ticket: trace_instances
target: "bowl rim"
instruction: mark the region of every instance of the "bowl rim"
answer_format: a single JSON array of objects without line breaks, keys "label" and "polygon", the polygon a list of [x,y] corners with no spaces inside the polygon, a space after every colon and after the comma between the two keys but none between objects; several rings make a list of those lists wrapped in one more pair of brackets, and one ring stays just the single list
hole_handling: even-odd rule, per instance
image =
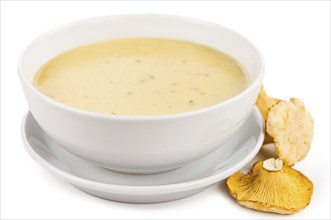
[{"label": "bowl rim", "polygon": [[[264,76],[265,70],[264,60],[261,51],[249,40],[240,34],[214,22],[176,15],[146,13],[133,13],[131,14],[123,14],[104,16],[92,17],[64,24],[50,30],[40,35],[31,42],[25,48],[21,54],[18,61],[18,73],[21,80],[24,84],[28,86],[30,90],[40,98],[40,100],[61,110],[77,114],[81,116],[117,120],[158,120],[182,118],[205,113],[226,105],[230,105],[252,90],[262,82]],[[101,21],[104,20],[115,20],[123,18],[131,18],[138,17],[152,17],[167,18],[179,20],[197,24],[215,29],[223,29],[241,38],[256,54],[259,64],[256,78],[242,91],[233,97],[221,102],[202,108],[191,111],[181,112],[172,114],[156,115],[115,115],[104,113],[100,113],[86,110],[71,106],[52,99],[42,93],[27,80],[23,73],[22,63],[29,49],[37,42],[55,33],[81,24]]]}]

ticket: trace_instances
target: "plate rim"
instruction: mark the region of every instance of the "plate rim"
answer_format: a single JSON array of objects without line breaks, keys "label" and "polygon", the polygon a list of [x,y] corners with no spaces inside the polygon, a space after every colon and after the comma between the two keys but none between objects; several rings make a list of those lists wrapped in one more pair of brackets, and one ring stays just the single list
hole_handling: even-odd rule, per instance
[{"label": "plate rim", "polygon": [[259,137],[252,151],[247,154],[242,160],[236,163],[228,169],[220,173],[212,173],[212,174],[202,178],[193,180],[170,184],[146,186],[138,186],[118,185],[89,180],[66,172],[52,165],[40,156],[33,148],[28,141],[25,130],[27,119],[31,113],[28,109],[24,116],[21,125],[21,136],[24,147],[30,156],[40,165],[50,172],[56,175],[70,183],[77,186],[94,190],[113,193],[130,195],[135,194],[162,194],[194,190],[195,189],[209,186],[224,179],[241,169],[253,159],[259,151],[262,146],[264,138],[264,121],[260,112],[255,105],[251,113],[257,117],[262,129],[261,129]]}]

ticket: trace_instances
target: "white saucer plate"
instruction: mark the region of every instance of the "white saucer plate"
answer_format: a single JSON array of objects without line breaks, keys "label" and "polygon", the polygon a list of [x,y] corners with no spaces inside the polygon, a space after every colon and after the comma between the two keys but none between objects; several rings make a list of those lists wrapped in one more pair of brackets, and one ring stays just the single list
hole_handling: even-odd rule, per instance
[{"label": "white saucer plate", "polygon": [[30,112],[25,115],[22,125],[22,134],[24,146],[32,158],[49,171],[85,192],[98,197],[115,201],[133,203],[154,203],[174,200],[186,197],[192,195],[201,191],[238,171],[251,161],[261,148],[264,137],[263,126],[263,120],[256,106],[254,110],[251,114],[240,130],[233,135],[227,142],[215,151],[193,162],[175,170],[157,174],[145,175],[133,175],[120,173],[108,170],[94,165],[78,157],[67,151],[45,134],[39,126]]}]

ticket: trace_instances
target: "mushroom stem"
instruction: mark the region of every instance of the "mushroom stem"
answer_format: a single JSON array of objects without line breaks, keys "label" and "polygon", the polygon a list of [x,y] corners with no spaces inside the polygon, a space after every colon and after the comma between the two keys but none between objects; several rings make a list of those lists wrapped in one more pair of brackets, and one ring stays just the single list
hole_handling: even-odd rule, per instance
[{"label": "mushroom stem", "polygon": [[271,158],[266,160],[263,163],[263,168],[267,170],[268,171],[278,171],[282,170],[283,163],[282,160],[278,159]]}]

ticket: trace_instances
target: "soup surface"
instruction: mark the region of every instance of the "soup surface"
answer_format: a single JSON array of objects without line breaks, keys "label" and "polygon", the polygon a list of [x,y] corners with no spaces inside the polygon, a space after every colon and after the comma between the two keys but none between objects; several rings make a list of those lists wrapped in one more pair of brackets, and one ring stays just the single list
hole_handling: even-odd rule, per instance
[{"label": "soup surface", "polygon": [[213,105],[228,99],[238,94],[248,86],[249,80],[243,67],[234,59],[222,52],[196,43],[169,39],[155,38],[130,38],[105,41],[79,47],[59,55],[41,67],[34,79],[34,86],[44,94],[58,101],[78,108],[100,113],[123,115],[161,115],[190,111]]}]

